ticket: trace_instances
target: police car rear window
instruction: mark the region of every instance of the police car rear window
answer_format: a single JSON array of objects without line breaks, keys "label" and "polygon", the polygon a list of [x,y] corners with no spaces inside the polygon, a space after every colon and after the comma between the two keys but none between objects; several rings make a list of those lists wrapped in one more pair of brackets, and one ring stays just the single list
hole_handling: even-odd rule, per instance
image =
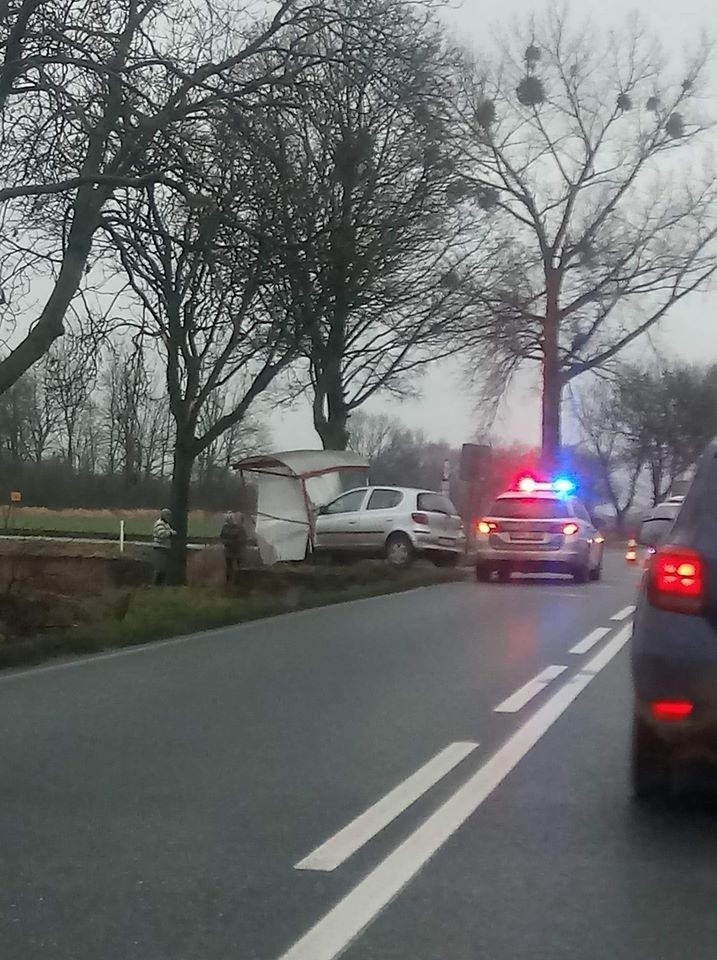
[{"label": "police car rear window", "polygon": [[562,519],[570,516],[567,504],[560,499],[532,498],[511,498],[497,499],[487,516],[509,519]]}]

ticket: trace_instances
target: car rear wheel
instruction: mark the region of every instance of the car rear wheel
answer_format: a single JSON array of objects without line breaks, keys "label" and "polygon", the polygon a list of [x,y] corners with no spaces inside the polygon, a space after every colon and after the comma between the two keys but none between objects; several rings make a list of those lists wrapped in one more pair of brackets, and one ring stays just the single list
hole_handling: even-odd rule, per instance
[{"label": "car rear wheel", "polygon": [[478,563],[476,566],[476,577],[479,582],[490,582],[491,571],[489,567],[482,563]]},{"label": "car rear wheel", "polygon": [[602,576],[602,566],[600,563],[597,567],[590,571],[590,580],[594,582],[600,581]]},{"label": "car rear wheel", "polygon": [[398,568],[404,568],[410,566],[414,558],[414,551],[413,546],[410,540],[405,534],[398,533],[392,535],[388,540],[386,546],[386,559],[389,564]]},{"label": "car rear wheel", "polygon": [[669,748],[657,736],[644,720],[637,716],[633,720],[631,772],[633,795],[637,801],[648,801],[669,795],[671,782],[671,761]]},{"label": "car rear wheel", "polygon": [[511,577],[511,569],[508,565],[503,565],[497,568],[497,572],[498,580],[504,583],[509,581]]},{"label": "car rear wheel", "polygon": [[589,569],[586,565],[584,566],[580,566],[574,569],[573,574],[573,578],[574,582],[581,584],[587,583],[589,578]]}]

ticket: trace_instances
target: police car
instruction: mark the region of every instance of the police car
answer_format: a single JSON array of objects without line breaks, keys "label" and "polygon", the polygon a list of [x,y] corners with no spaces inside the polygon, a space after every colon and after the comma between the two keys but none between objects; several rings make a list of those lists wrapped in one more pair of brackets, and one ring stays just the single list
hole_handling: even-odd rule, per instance
[{"label": "police car", "polygon": [[501,580],[508,580],[514,572],[570,574],[577,583],[599,580],[602,572],[604,541],[583,504],[575,495],[575,484],[567,478],[558,478],[549,482],[540,481],[532,476],[523,476],[517,481],[515,488],[501,495],[486,514],[476,525],[476,574],[479,581],[487,582],[494,574]]}]

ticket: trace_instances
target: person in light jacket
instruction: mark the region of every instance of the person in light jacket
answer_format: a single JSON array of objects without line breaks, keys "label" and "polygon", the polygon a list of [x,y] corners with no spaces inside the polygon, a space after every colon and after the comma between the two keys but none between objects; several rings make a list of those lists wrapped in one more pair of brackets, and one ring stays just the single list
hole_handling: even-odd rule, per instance
[{"label": "person in light jacket", "polygon": [[169,555],[173,537],[177,535],[171,524],[172,520],[171,510],[163,509],[154,525],[153,534],[154,585],[158,586],[166,583]]}]

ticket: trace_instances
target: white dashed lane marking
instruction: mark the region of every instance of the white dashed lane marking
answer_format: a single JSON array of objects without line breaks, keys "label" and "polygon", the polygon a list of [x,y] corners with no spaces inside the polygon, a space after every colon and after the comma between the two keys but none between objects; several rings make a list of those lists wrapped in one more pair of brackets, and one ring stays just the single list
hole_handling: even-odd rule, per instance
[{"label": "white dashed lane marking", "polygon": [[612,622],[621,622],[625,620],[632,615],[635,610],[635,605],[629,605],[619,611],[610,618]]},{"label": "white dashed lane marking", "polygon": [[612,628],[606,627],[599,627],[594,630],[578,643],[573,646],[568,652],[572,654],[582,655],[588,652],[602,639],[611,632]]},{"label": "white dashed lane marking", "polygon": [[568,667],[561,665],[551,665],[494,708],[494,712],[507,713],[517,712],[538,694],[544,690],[550,682],[562,674]]}]

